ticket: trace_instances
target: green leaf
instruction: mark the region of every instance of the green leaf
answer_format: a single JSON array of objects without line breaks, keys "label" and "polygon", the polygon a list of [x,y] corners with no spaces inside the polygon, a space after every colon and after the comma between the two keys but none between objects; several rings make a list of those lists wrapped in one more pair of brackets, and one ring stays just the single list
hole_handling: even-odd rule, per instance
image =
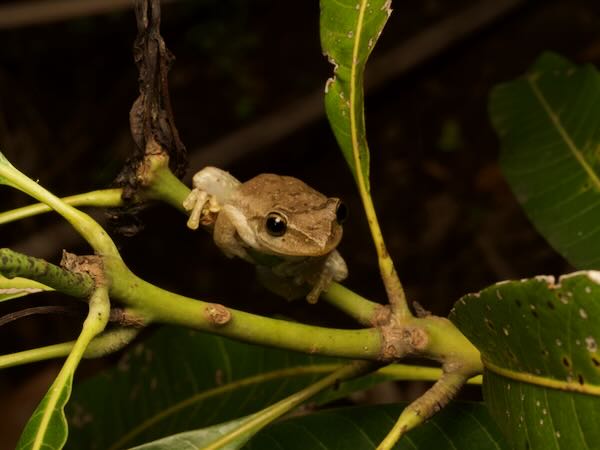
[{"label": "green leaf", "polygon": [[[244,424],[243,423],[255,415],[251,415],[202,429],[185,432],[166,437],[155,441],[131,448],[130,450],[187,450],[195,448],[204,448],[231,432],[234,431]],[[248,441],[248,436],[243,436],[224,446],[220,447],[220,450],[234,450],[239,448]]]},{"label": "green leaf", "polygon": [[[383,440],[406,405],[394,404],[326,410],[305,416],[295,417],[272,425],[257,434],[244,448],[250,450],[276,449],[295,450],[318,449],[324,450],[333,449],[372,450]],[[497,450],[508,449],[500,432],[482,404],[468,403],[452,403],[423,425],[407,433],[394,448],[401,450],[447,450]]]},{"label": "green leaf", "polygon": [[[254,413],[307,386],[339,367],[343,360],[307,355],[251,345],[208,334],[187,330],[177,327],[164,327],[144,342],[130,349],[116,367],[75,387],[72,401],[66,409],[72,433],[67,447],[75,449],[103,449],[128,447],[189,430],[206,427]],[[422,377],[415,370],[398,367],[389,367],[385,372],[342,383],[335,389],[324,392],[312,400],[318,403],[328,402],[388,379],[409,378],[411,371],[414,378],[433,378],[431,373],[424,373]],[[430,371],[430,367],[417,370]]]},{"label": "green leaf", "polygon": [[24,296],[35,293],[46,291],[52,291],[53,289],[47,286],[37,282],[23,278],[17,277],[9,279],[0,275],[0,302]]},{"label": "green leaf", "polygon": [[595,449],[600,439],[600,360],[598,346],[600,339],[600,272],[588,271],[562,276],[559,284],[555,284],[553,277],[540,277],[526,280],[500,283],[464,297],[456,304],[450,318],[481,352],[485,367],[484,380],[484,396],[492,414],[515,448],[546,449]]},{"label": "green leaf", "polygon": [[235,421],[235,428],[227,424],[225,432],[222,427],[217,427],[215,431],[207,435],[206,430],[199,430],[177,435],[161,440],[160,445],[170,449],[174,445],[180,445],[184,442],[189,443],[202,441],[201,448],[214,450],[238,448],[246,442],[259,431],[285,414],[293,410],[304,402],[313,397],[318,393],[331,387],[346,379],[353,378],[374,368],[374,363],[365,361],[355,361],[341,365],[338,369],[323,377],[318,381],[258,412],[241,420]]},{"label": "green leaf", "polygon": [[[374,449],[377,443],[382,440],[406,405],[395,405],[354,407],[326,410],[306,416],[296,417],[273,424],[257,434],[244,448],[249,450],[274,448],[303,450],[315,448],[322,449]],[[483,404],[467,403],[453,403],[421,427],[410,432],[402,439],[396,449],[424,449],[499,450],[507,448],[502,436]],[[130,450],[186,450],[190,448],[204,448],[243,424],[249,417],[228,422],[203,429],[179,434],[137,447]],[[231,450],[240,448],[247,441],[239,441],[220,449]]]},{"label": "green leaf", "polygon": [[500,160],[505,176],[530,219],[549,243],[573,265],[583,269],[600,269],[600,151],[600,101],[600,76],[596,68],[590,65],[576,66],[556,55],[547,53],[541,56],[523,78],[496,87],[490,97],[490,115],[501,141],[502,151]]},{"label": "green leaf", "polygon": [[390,0],[322,0],[320,17],[321,45],[324,53],[334,67],[334,76],[327,81],[325,89],[325,103],[328,119],[346,160],[359,185],[369,192],[369,153],[366,137],[364,113],[363,76],[367,60],[391,12]]},{"label": "green leaf", "polygon": [[107,287],[98,287],[90,299],[88,316],[85,321],[81,332],[72,350],[52,385],[30,418],[23,432],[17,445],[17,450],[62,449],[67,440],[68,428],[64,408],[70,396],[72,388],[73,375],[87,347],[93,338],[103,331],[108,321],[110,310]]},{"label": "green leaf", "polygon": [[17,446],[17,450],[26,449],[62,449],[67,439],[68,431],[68,427],[64,412],[64,408],[70,396],[72,385],[74,368],[70,363],[69,367],[62,376],[58,376],[30,418]]},{"label": "green leaf", "polygon": [[373,363],[364,361],[355,361],[341,366],[336,370],[321,379],[252,415],[224,424],[207,428],[179,434],[162,439],[151,444],[157,444],[162,448],[171,448],[183,445],[194,445],[198,447],[215,450],[220,449],[236,449],[240,447],[259,431],[285,414],[293,410],[304,402],[313,397],[318,393],[329,388],[347,378],[353,378],[374,367]]}]

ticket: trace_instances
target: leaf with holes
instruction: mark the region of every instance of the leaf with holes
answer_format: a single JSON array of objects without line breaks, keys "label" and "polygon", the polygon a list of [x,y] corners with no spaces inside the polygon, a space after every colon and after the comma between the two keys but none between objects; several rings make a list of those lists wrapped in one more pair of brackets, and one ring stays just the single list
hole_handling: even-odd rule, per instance
[{"label": "leaf with holes", "polygon": [[[189,430],[207,427],[256,412],[318,380],[339,367],[343,360],[307,355],[251,345],[208,334],[172,327],[164,327],[148,339],[129,350],[115,368],[76,386],[67,410],[70,425],[70,437],[67,447],[74,449],[105,449],[126,448]],[[381,381],[399,377],[393,370],[343,383],[334,391],[325,392],[313,400],[321,403],[345,396]]]},{"label": "leaf with holes", "polygon": [[363,75],[367,60],[391,12],[391,0],[322,0],[320,18],[321,40],[322,50],[334,67],[334,76],[327,81],[325,88],[325,104],[328,119],[346,160],[358,184],[369,191],[369,150],[367,146],[364,113]]},{"label": "leaf with holes", "polygon": [[9,279],[0,275],[0,302],[24,296],[45,291],[52,291],[53,289],[40,283],[30,280],[18,277],[16,277]]},{"label": "leaf with holes", "polygon": [[490,115],[502,144],[501,163],[504,174],[527,214],[537,228],[553,247],[575,266],[582,269],[600,269],[600,101],[600,75],[594,66],[576,66],[555,54],[543,54],[523,78],[496,87],[490,97]]},{"label": "leaf with holes", "polygon": [[477,294],[469,294],[457,302],[449,317],[481,352],[485,367],[484,380],[484,396],[491,413],[516,449],[596,449],[600,438],[600,364],[600,272],[588,271],[563,276],[556,285],[552,276],[500,283],[487,288]]}]

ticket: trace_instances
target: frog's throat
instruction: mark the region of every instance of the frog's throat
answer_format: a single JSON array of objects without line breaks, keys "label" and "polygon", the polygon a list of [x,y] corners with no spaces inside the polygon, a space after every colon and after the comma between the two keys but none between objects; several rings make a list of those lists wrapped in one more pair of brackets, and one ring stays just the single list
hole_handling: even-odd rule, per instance
[{"label": "frog's throat", "polygon": [[[264,253],[259,251],[252,248],[247,248],[247,252],[253,260],[256,265],[267,267],[274,267],[290,259],[290,257],[286,257],[279,255]],[[298,257],[298,259],[303,259],[307,257]]]}]

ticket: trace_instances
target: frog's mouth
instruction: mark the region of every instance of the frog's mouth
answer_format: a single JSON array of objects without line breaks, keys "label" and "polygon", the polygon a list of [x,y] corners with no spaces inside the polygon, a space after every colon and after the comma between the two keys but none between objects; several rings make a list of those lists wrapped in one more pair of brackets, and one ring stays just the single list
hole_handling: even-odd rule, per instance
[{"label": "frog's mouth", "polygon": [[263,253],[282,258],[297,257],[318,257],[326,255],[335,249],[341,240],[343,232],[342,227],[335,226],[326,240],[318,240],[311,238],[303,233],[290,231],[289,235],[285,235],[268,240],[261,239],[261,247],[266,250]]}]

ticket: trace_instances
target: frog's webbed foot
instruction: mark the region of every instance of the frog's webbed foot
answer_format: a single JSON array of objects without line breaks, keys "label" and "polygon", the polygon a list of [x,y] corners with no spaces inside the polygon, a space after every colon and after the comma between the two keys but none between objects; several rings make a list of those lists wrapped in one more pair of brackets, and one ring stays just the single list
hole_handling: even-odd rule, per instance
[{"label": "frog's webbed foot", "polygon": [[183,206],[186,211],[191,211],[187,224],[188,228],[195,230],[199,227],[199,224],[210,225],[214,223],[216,215],[220,211],[220,206],[214,196],[199,188],[194,188],[186,198],[183,203]]},{"label": "frog's webbed foot", "polygon": [[347,277],[348,272],[346,263],[337,250],[333,250],[326,258],[320,272],[316,277],[316,279],[310,280],[312,287],[306,298],[309,303],[316,304],[322,292],[327,290],[333,281],[342,281]]},{"label": "frog's webbed foot", "polygon": [[322,273],[318,280],[312,287],[309,293],[307,294],[306,299],[310,304],[316,304],[322,292],[328,289],[329,286],[333,280],[329,274]]},{"label": "frog's webbed foot", "polygon": [[214,224],[222,206],[226,204],[230,196],[240,184],[238,180],[227,172],[217,168],[208,166],[204,168],[196,173],[193,178],[193,189],[184,201],[183,206],[186,211],[191,211],[187,226],[192,229],[197,229],[200,224],[209,226]]},{"label": "frog's webbed foot", "polygon": [[187,224],[188,228],[195,230],[198,228],[200,222],[200,218],[202,211],[207,200],[208,194],[204,191],[194,188],[186,198],[183,203],[183,206],[186,211],[191,211]]}]

